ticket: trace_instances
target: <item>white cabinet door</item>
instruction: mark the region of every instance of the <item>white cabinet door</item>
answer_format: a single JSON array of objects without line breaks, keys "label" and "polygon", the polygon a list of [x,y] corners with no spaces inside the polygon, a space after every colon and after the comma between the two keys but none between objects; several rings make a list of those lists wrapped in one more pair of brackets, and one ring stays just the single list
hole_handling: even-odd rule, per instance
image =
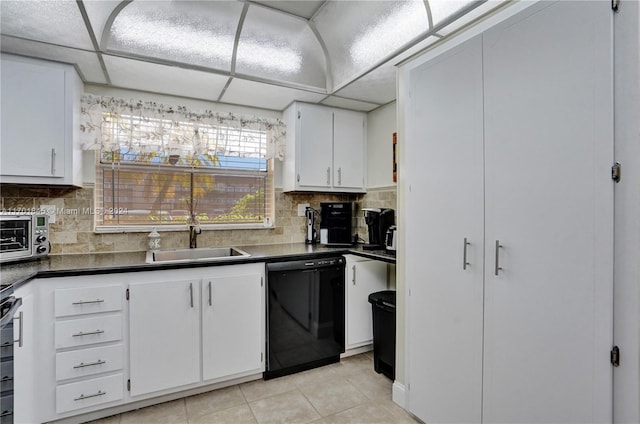
[{"label": "white cabinet door", "polygon": [[[612,344],[613,216],[613,185],[609,171],[613,162],[612,77],[612,11],[608,2],[564,2],[560,1],[515,17],[484,34],[486,214],[484,422],[610,422],[612,415],[612,369],[608,359]],[[496,250],[499,254],[499,269],[496,276]],[[495,249],[496,239],[504,247]]]},{"label": "white cabinet door", "polygon": [[463,423],[479,422],[481,418],[482,387],[483,275],[483,135],[482,60],[481,39],[477,38],[412,70],[411,78],[407,139],[411,144],[406,157],[406,177],[409,187],[406,197],[406,279],[410,289],[408,327],[409,355],[410,411],[424,421],[431,423]]},{"label": "white cabinet door", "polygon": [[298,124],[296,128],[298,132],[296,141],[298,154],[296,158],[297,182],[300,188],[311,188],[326,189],[331,187],[332,160],[333,154],[332,148],[333,126],[333,118],[332,109],[316,105],[300,104],[298,111]]},{"label": "white cabinet door", "polygon": [[203,278],[202,317],[203,380],[220,379],[227,376],[264,372],[263,354],[264,350],[264,291],[261,274],[218,276],[214,273],[211,278]]},{"label": "white cabinet door", "polygon": [[129,309],[131,395],[135,396],[167,389],[171,389],[200,381],[200,280],[172,281],[156,283],[132,283],[129,287],[130,292]]},{"label": "white cabinet door", "polygon": [[65,173],[64,159],[67,136],[65,132],[65,70],[59,67],[15,60],[3,55],[1,83],[1,125],[0,168],[3,176],[30,176],[56,178],[64,177]]},{"label": "white cabinet door", "polygon": [[372,321],[372,307],[368,300],[369,294],[387,289],[387,263],[347,256],[346,273],[346,330],[346,350],[372,343],[373,336]]},{"label": "white cabinet door", "polygon": [[365,149],[365,113],[336,109],[334,112],[334,128],[333,151],[334,164],[333,175],[333,185],[337,190],[344,189],[364,189],[366,164],[365,161],[366,154]]}]

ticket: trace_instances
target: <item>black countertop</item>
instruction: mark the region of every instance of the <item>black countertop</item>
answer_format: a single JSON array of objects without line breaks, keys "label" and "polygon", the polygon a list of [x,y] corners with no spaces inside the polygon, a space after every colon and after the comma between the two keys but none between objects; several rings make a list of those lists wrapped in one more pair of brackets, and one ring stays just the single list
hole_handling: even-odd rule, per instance
[{"label": "black countertop", "polygon": [[46,258],[29,261],[3,264],[0,268],[0,284],[3,294],[10,292],[12,288],[24,283],[35,277],[42,278],[94,274],[99,274],[174,269],[261,262],[268,262],[301,259],[311,256],[316,257],[347,254],[352,254],[395,264],[395,255],[387,253],[383,250],[364,250],[359,246],[334,247],[319,245],[309,245],[302,243],[241,246],[233,246],[250,254],[250,257],[234,257],[229,259],[185,262],[177,263],[160,263],[150,264],[146,263],[146,252],[101,253],[83,254],[52,255]]}]

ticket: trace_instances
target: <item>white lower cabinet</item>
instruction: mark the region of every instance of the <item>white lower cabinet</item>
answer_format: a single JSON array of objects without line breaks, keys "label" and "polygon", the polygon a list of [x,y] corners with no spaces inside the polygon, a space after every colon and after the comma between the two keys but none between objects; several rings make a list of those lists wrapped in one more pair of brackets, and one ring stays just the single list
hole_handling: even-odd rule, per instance
[{"label": "white lower cabinet", "polygon": [[79,422],[113,414],[112,407],[137,409],[136,401],[153,402],[153,398],[187,390],[207,390],[207,386],[220,387],[238,381],[259,378],[264,370],[265,326],[264,263],[182,269],[44,278],[37,278],[17,288],[15,296],[22,298],[23,323],[14,327],[22,329],[22,346],[14,348],[15,380],[14,422],[36,423],[68,419]]},{"label": "white lower cabinet", "polygon": [[155,393],[162,394],[203,384],[264,372],[264,291],[263,284],[264,264],[248,264],[195,269],[141,273],[137,281],[129,285],[130,389],[133,397]]},{"label": "white lower cabinet", "polygon": [[264,371],[264,361],[263,348],[265,344],[264,335],[264,294],[262,273],[256,272],[250,274],[221,276],[212,269],[211,278],[203,278],[202,317],[203,380],[216,380],[232,376],[237,376]]},{"label": "white lower cabinet", "polygon": [[367,297],[372,293],[387,289],[387,264],[383,262],[346,254],[346,274],[345,278],[346,294],[346,350],[364,346],[372,343],[373,336],[372,323],[372,308]]},{"label": "white lower cabinet", "polygon": [[200,340],[200,309],[199,304],[200,280],[189,280],[140,283],[132,283],[129,287],[129,319],[131,395],[135,396],[178,387],[199,382],[200,378],[199,354]]}]

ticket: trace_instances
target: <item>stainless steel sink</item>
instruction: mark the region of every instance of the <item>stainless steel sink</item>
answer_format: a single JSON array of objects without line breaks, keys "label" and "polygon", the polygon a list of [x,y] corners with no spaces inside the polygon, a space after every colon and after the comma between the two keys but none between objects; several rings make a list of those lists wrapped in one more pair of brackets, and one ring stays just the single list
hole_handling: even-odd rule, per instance
[{"label": "stainless steel sink", "polygon": [[211,261],[229,259],[248,257],[251,255],[234,247],[213,247],[211,248],[195,248],[191,249],[187,248],[183,249],[161,250],[152,254],[148,261],[149,263],[170,262],[206,261]]}]

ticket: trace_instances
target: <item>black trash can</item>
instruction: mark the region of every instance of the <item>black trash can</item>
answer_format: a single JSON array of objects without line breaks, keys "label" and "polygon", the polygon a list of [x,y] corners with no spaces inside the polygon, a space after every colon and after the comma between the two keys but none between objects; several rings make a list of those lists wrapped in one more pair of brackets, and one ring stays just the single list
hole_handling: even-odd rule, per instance
[{"label": "black trash can", "polygon": [[374,369],[377,373],[381,373],[393,380],[395,379],[395,358],[396,324],[396,292],[392,290],[387,290],[369,294],[368,301],[372,304],[373,324],[374,367]]}]

